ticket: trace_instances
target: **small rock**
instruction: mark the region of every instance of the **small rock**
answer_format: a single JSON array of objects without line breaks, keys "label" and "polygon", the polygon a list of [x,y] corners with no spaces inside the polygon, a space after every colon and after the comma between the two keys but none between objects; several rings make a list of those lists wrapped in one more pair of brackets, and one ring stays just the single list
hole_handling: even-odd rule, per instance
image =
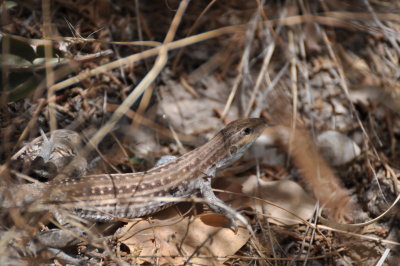
[{"label": "small rock", "polygon": [[360,154],[361,151],[359,147],[353,140],[346,136],[342,134],[335,131],[326,131],[322,133],[317,137],[317,143],[318,147],[325,158],[331,165],[336,166],[342,165],[347,163],[351,161]]}]

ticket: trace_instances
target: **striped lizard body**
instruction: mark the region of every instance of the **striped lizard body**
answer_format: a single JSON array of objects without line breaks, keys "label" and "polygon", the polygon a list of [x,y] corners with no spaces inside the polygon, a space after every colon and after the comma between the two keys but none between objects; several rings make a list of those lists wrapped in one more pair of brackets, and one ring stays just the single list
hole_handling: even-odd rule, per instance
[{"label": "striped lizard body", "polygon": [[[51,204],[71,210],[81,218],[97,221],[111,221],[117,218],[134,218],[154,213],[172,204],[172,201],[163,201],[161,197],[188,197],[199,190],[207,202],[223,203],[214,194],[211,187],[211,178],[215,176],[216,170],[227,166],[237,160],[262,132],[266,125],[265,120],[258,118],[248,118],[234,121],[229,124],[207,143],[177,159],[151,169],[145,172],[121,174],[110,174],[92,175],[75,178],[68,178],[49,184],[52,191],[48,200],[44,200],[44,205]],[[217,204],[209,204],[212,209],[220,213],[227,215]]]}]

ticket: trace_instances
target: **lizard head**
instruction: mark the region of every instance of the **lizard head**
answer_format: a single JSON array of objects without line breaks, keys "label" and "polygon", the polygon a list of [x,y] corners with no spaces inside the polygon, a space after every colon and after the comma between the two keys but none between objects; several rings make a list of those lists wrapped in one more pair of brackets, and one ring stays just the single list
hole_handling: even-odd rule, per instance
[{"label": "lizard head", "polygon": [[267,125],[266,121],[261,118],[249,118],[243,119],[236,120],[230,123],[224,128],[220,132],[224,141],[224,145],[226,150],[225,157],[218,162],[217,168],[222,168],[232,163],[241,157],[247,148],[249,148],[254,141],[259,137]]}]

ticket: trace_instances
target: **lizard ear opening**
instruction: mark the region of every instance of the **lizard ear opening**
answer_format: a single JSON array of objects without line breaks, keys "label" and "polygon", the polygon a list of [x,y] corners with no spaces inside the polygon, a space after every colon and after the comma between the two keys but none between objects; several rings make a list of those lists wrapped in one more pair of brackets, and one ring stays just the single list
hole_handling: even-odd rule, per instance
[{"label": "lizard ear opening", "polygon": [[231,146],[229,150],[229,151],[231,155],[236,153],[237,149],[238,150],[236,146]]}]

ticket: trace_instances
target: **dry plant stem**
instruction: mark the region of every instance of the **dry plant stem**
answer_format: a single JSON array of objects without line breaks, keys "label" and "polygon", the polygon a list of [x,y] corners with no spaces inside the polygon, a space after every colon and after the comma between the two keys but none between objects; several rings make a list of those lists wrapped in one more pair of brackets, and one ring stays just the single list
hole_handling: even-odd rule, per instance
[{"label": "dry plant stem", "polygon": [[39,99],[38,101],[38,105],[34,112],[31,119],[30,120],[22,133],[18,139],[18,140],[15,146],[15,150],[13,152],[14,154],[16,150],[22,143],[32,129],[34,125],[35,125],[37,121],[37,117],[38,117],[42,109],[46,102],[46,100],[44,99]]},{"label": "dry plant stem", "polygon": [[[126,232],[120,233],[119,232],[116,236],[115,234],[115,239],[118,239],[118,241],[122,242],[126,241],[140,233],[149,229],[153,229],[156,227],[163,227],[172,226],[184,220],[186,215],[189,214],[192,209],[191,207],[187,212],[172,219],[165,222],[160,223],[158,222],[154,225],[152,224],[151,219],[147,219],[150,225],[147,227],[141,228],[138,230],[134,230],[131,228],[135,228],[136,223],[131,218],[131,221],[129,221],[130,225],[130,228],[127,228]],[[138,222],[138,223],[142,221],[141,218]]]},{"label": "dry plant stem", "polygon": [[223,121],[226,117],[229,111],[235,96],[237,92],[237,90],[243,77],[243,67],[245,58],[247,61],[248,59],[248,55],[245,49],[245,52],[242,57],[241,61],[238,68],[238,74],[235,79],[232,89],[229,95],[223,111],[221,117],[221,118]]},{"label": "dry plant stem", "polygon": [[[265,0],[256,0],[258,6],[257,13],[258,11],[264,20],[268,20],[268,17],[265,12],[263,7],[265,3]],[[272,28],[269,29],[272,30]]]},{"label": "dry plant stem", "polygon": [[170,124],[169,127],[169,128],[172,134],[173,138],[175,141],[178,147],[180,152],[183,153],[187,152],[187,151],[182,144],[182,143],[179,138],[176,131],[174,129]]},{"label": "dry plant stem", "polygon": [[394,47],[398,54],[400,54],[400,48],[397,41],[398,39],[398,37],[394,38],[393,35],[388,33],[393,33],[390,28],[386,27],[378,18],[374,10],[370,4],[368,0],[365,0],[363,1],[367,7],[368,11],[371,13],[372,17],[376,24],[380,27],[391,44]]},{"label": "dry plant stem", "polygon": [[[197,27],[201,19],[205,14],[212,6],[216,1],[217,0],[212,0],[205,8],[196,19],[196,20],[190,28],[186,36],[190,36]],[[172,65],[172,68],[175,73],[179,61],[183,54],[184,48],[183,46],[178,52]]]},{"label": "dry plant stem", "polygon": [[[53,85],[54,92],[60,90],[66,87],[77,83],[85,79],[119,67],[125,65],[130,64],[159,54],[161,47],[157,47],[134,55],[100,66],[87,72],[80,73],[79,75]],[[366,28],[356,24],[333,18],[319,17],[321,16],[306,15],[308,16],[295,16],[273,20],[260,22],[268,26],[272,26],[276,25],[287,26],[310,22],[336,27],[341,27],[360,30],[368,32],[372,32],[370,28]],[[169,51],[200,42],[227,34],[232,34],[247,29],[249,25],[245,24],[246,25],[229,26],[192,36],[173,42],[164,45]]]},{"label": "dry plant stem", "polygon": [[333,17],[339,19],[344,19],[355,20],[353,19],[362,20],[369,20],[373,18],[373,17],[377,17],[379,19],[386,20],[390,20],[399,22],[400,18],[398,14],[392,13],[374,13],[374,15],[367,13],[355,12],[351,12],[341,11],[339,12],[331,11],[329,12],[324,12],[320,14],[320,15],[328,17]]},{"label": "dry plant stem", "polygon": [[[305,259],[306,259],[305,262],[307,261],[312,250],[314,241],[315,241],[316,231],[316,226],[314,227],[307,226],[306,230],[304,231],[303,238],[299,254],[298,256],[300,256],[300,254],[303,254],[304,244],[305,244],[307,240],[306,237],[308,235],[310,228],[311,230],[311,234],[310,238],[308,242],[308,250],[307,248]],[[314,214],[314,222],[317,223],[318,219],[318,212],[317,210]],[[329,244],[329,248],[330,252],[332,250],[332,246],[330,245]],[[317,203],[316,208],[318,211],[319,205]]]},{"label": "dry plant stem", "polygon": [[[263,222],[265,223],[267,228],[269,241],[270,247],[272,252],[273,258],[276,258],[277,256],[274,245],[274,237],[272,234],[272,232],[270,224],[267,218],[263,215]],[[260,168],[258,160],[257,161],[257,179],[260,180]],[[262,247],[257,245],[255,246],[257,253],[261,256],[265,255],[261,253],[261,251],[259,247]],[[261,244],[259,243],[258,243],[257,239],[253,239],[254,243]],[[260,230],[265,231],[263,227],[260,228],[262,229]],[[263,214],[264,214],[265,213],[263,207]],[[258,194],[260,193],[256,193]],[[258,196],[260,195],[256,195]]]},{"label": "dry plant stem", "polygon": [[[138,37],[140,41],[142,41],[144,40],[143,35],[143,29],[142,22],[144,25],[146,30],[147,28],[147,26],[139,8],[140,4],[139,0],[135,0],[134,2],[134,6],[136,15],[136,21]],[[147,70],[148,69],[150,68],[149,63],[150,62],[145,61],[144,64]],[[139,48],[142,53],[145,47],[141,46]],[[152,39],[150,35],[148,35],[149,38],[147,39]],[[121,73],[123,73],[122,67],[121,69]],[[161,43],[158,45],[157,46],[161,45]]]},{"label": "dry plant stem", "polygon": [[[119,120],[130,108],[134,103],[140,96],[150,85],[158,75],[166,64],[167,60],[168,47],[167,44],[172,41],[175,34],[184,11],[187,7],[188,1],[182,1],[171,25],[170,29],[167,34],[164,44],[160,47],[159,54],[153,67],[150,71],[138,85],[115,111],[109,121],[101,128],[97,132],[89,141],[89,145],[86,146],[81,153],[81,157],[86,157],[90,150],[91,150],[91,146],[96,147],[100,141],[104,138],[105,135],[109,133]],[[74,165],[79,158],[78,156],[70,165]]]},{"label": "dry plant stem", "polygon": [[[139,38],[140,41],[143,41],[143,34],[141,22],[141,15],[139,7],[139,0],[135,0],[135,11],[137,15],[136,19],[137,31]],[[143,48],[142,46],[141,48]]]},{"label": "dry plant stem", "polygon": [[150,102],[151,97],[153,93],[154,88],[155,87],[151,86],[144,92],[144,94],[141,100],[138,108],[132,121],[131,126],[132,131],[136,130],[139,125],[141,124],[141,120],[143,116],[143,114]]},{"label": "dry plant stem", "polygon": [[[14,150],[13,148],[12,153],[15,153],[17,148],[21,145],[22,142],[26,137],[32,128],[35,123],[36,123],[36,119],[40,113],[46,101],[43,99],[41,100],[39,100],[38,105],[31,119],[28,123],[18,140],[16,144]],[[4,171],[8,171],[8,167],[9,166],[5,165],[1,167],[0,168],[0,176],[3,176],[4,172]],[[8,139],[4,137],[5,132],[3,132],[2,135],[1,134],[3,140],[4,140]],[[3,146],[3,150],[6,150],[5,147]],[[4,145],[6,143],[2,144]]]},{"label": "dry plant stem", "polygon": [[[340,76],[340,83],[343,90],[349,102],[351,112],[355,116],[358,123],[363,133],[363,134],[367,141],[367,144],[371,142],[370,138],[358,114],[358,112],[355,112],[354,104],[353,103],[350,99],[348,85],[347,87],[346,77],[344,73],[343,67],[340,63],[336,55],[333,50],[331,42],[329,40],[325,31],[321,31],[322,34],[324,42],[325,42],[329,52],[330,56],[335,64]],[[379,157],[378,153],[373,145],[372,144],[370,148],[371,148],[377,158],[381,158]]]},{"label": "dry plant stem", "polygon": [[114,136],[116,135],[112,133],[111,135],[119,148],[120,148],[122,153],[124,154],[122,155],[126,158],[129,158],[129,154],[128,154],[120,140],[116,137],[118,136]]},{"label": "dry plant stem", "polygon": [[179,80],[184,89],[189,93],[195,98],[199,98],[200,96],[195,89],[191,86],[187,80],[187,78],[183,75],[181,76],[180,76]]},{"label": "dry plant stem", "polygon": [[[80,63],[79,61],[69,61],[68,63],[60,67],[59,67],[55,70],[53,70],[53,73],[56,81],[63,78],[73,72],[78,71],[79,71]],[[34,92],[33,91],[33,96],[32,98],[34,102],[38,98],[42,97],[43,92],[46,88],[47,79],[45,79],[37,85]],[[52,100],[54,97],[54,103],[56,97],[54,93],[53,96],[49,99],[47,100]]]},{"label": "dry plant stem", "polygon": [[[307,259],[300,257],[295,257],[267,258],[262,257],[258,258],[253,256],[240,256],[234,255],[236,256],[229,256],[229,258],[236,259],[240,259],[241,261],[248,260],[258,260],[275,261],[290,262],[292,263],[287,265],[293,265],[293,262],[300,261],[304,261]],[[329,252],[325,253],[324,255],[308,257],[308,260],[316,260],[328,258],[341,252],[345,251],[345,249],[343,248],[339,248],[339,249]],[[269,265],[267,264],[259,264],[262,265]],[[286,265],[288,264],[283,264]]]},{"label": "dry plant stem", "polygon": [[387,258],[387,257],[389,254],[391,249],[388,248],[387,247],[379,260],[376,265],[377,266],[382,266]]},{"label": "dry plant stem", "polygon": [[163,45],[161,46],[159,55],[157,58],[154,66],[151,70],[115,112],[108,122],[96,133],[90,141],[93,146],[98,146],[97,145],[103,138],[114,127],[116,123],[145,90],[146,90],[158,75],[161,71],[165,65],[167,61],[167,57],[168,49],[165,45],[173,40],[184,11],[187,7],[188,1],[182,1],[176,14],[171,24],[170,30],[168,32]]},{"label": "dry plant stem", "polygon": [[187,257],[184,264],[182,265],[191,265],[191,262],[190,262],[196,255],[196,254],[200,253],[201,248],[202,248],[206,245],[207,241],[212,241],[212,240],[216,234],[217,236],[218,231],[222,230],[221,227],[220,229],[216,231],[211,234],[209,234],[207,238],[200,244],[196,246],[196,247],[190,255],[188,256]]},{"label": "dry plant stem", "polygon": [[376,171],[371,162],[371,159],[369,158],[366,159],[366,164],[367,166],[370,170],[372,174],[372,175],[377,183],[378,188],[381,195],[386,204],[389,204],[387,200],[386,199],[385,193],[383,192],[378,178],[378,173],[377,175]]},{"label": "dry plant stem", "polygon": [[[358,237],[358,238],[371,240],[383,243],[396,245],[400,246],[399,242],[383,239],[376,237],[367,236],[360,234],[355,233],[350,231],[357,228],[361,228],[376,222],[383,217],[393,209],[400,200],[400,194],[390,207],[383,213],[378,217],[372,220],[368,221],[364,223],[354,224],[339,224],[332,221],[327,220],[319,216],[319,220],[320,219],[324,225],[316,225],[312,224],[286,209],[280,206],[266,200],[259,198],[255,197],[253,198],[267,203],[271,205],[286,211],[295,216],[305,224],[309,226],[315,230],[329,243],[328,239],[325,236],[319,229],[323,229],[344,234]],[[244,196],[239,193],[228,192],[232,194],[236,194],[239,196]],[[214,190],[217,191],[227,193],[226,191],[220,190]],[[302,259],[299,260],[304,260],[304,258]]]},{"label": "dry plant stem", "polygon": [[229,111],[233,101],[236,95],[239,85],[240,85],[243,78],[243,73],[246,65],[248,65],[251,48],[251,42],[254,38],[255,32],[257,28],[257,23],[253,22],[255,23],[250,23],[250,27],[247,29],[246,34],[247,37],[246,44],[238,69],[238,74],[236,78],[235,79],[234,84],[230,93],[221,116],[221,117],[223,121],[226,117]]},{"label": "dry plant stem", "polygon": [[[108,160],[106,156],[103,155],[103,154],[98,147],[93,147],[93,148],[99,156],[103,162],[109,166],[115,173],[121,173],[121,171],[112,163]],[[115,134],[111,134],[111,135],[116,143],[120,146],[121,149],[124,153],[125,158],[129,158],[128,154],[126,154],[126,153],[119,141],[114,135]]]},{"label": "dry plant stem", "polygon": [[[332,17],[321,16],[317,15],[305,14],[307,15],[300,15],[292,16],[273,21],[273,25],[284,25],[288,26],[293,25],[310,22],[317,23],[323,25],[335,27],[341,27],[369,33],[382,33],[382,31],[371,27],[358,24],[346,21]],[[395,34],[395,32],[392,33]]]},{"label": "dry plant stem", "polygon": [[318,225],[318,228],[324,230],[328,230],[334,232],[340,233],[349,236],[354,236],[358,238],[363,239],[375,241],[378,243],[392,244],[393,245],[400,246],[400,242],[384,239],[381,238],[368,235],[364,235],[356,233],[343,230],[328,226],[322,225]]},{"label": "dry plant stem", "polygon": [[[2,76],[2,88],[0,102],[0,107],[2,108],[6,107],[7,101],[7,94],[5,93],[8,86],[9,71],[9,67],[7,63],[9,61],[8,58],[10,50],[10,38],[3,36],[2,41],[2,60],[1,64]],[[7,25],[8,17],[8,11],[5,4],[2,4],[1,7],[2,7],[0,11],[1,13],[2,21],[2,25]]]},{"label": "dry plant stem", "polygon": [[[298,220],[302,222],[306,225],[312,228],[318,232],[328,244],[330,242],[326,236],[320,231],[317,225],[306,220],[299,216],[295,213],[283,207],[265,199],[253,196],[251,197],[247,195],[243,195],[242,193],[229,192],[224,190],[216,189],[212,189],[217,192],[227,193],[239,196],[243,196],[251,198],[251,199],[260,201],[285,211],[297,218]],[[274,218],[262,213],[261,215],[265,216],[267,218]]]},{"label": "dry plant stem", "polygon": [[29,176],[22,173],[18,172],[14,170],[10,170],[10,172],[20,179],[23,180],[24,180],[31,183],[40,184],[41,182]]},{"label": "dry plant stem", "polygon": [[[346,21],[344,20],[368,20],[373,18],[372,14],[364,13],[358,13],[341,11],[339,12],[323,12],[317,15],[313,15],[309,14],[305,15],[297,15],[271,20],[267,20],[265,15],[262,16],[266,19],[263,23],[271,27],[277,25],[287,26],[310,22],[328,26],[347,28],[355,30],[358,30],[369,33],[382,33],[382,31],[366,26]],[[55,37],[51,40],[58,41],[65,41],[73,43],[92,42],[98,42],[107,44],[124,45],[133,45],[140,46],[157,47],[161,45],[161,43],[154,41],[106,41],[90,38],[62,37]],[[8,36],[13,38],[36,46],[51,45],[51,41],[49,40],[27,38],[20,36],[2,32],[3,36]],[[207,32],[202,34],[207,34],[211,32],[218,31],[219,33],[216,37],[222,34],[234,33],[239,30],[243,30],[250,25],[236,25],[234,26],[228,26],[212,31]],[[375,16],[379,19],[393,21],[400,21],[398,14],[392,13],[375,13]],[[170,49],[182,48],[184,45]],[[395,36],[397,32],[390,32]]]},{"label": "dry plant stem", "polygon": [[[52,45],[45,45],[45,56],[46,60],[45,64],[46,70],[46,85],[48,89],[47,93],[49,113],[49,117],[50,131],[53,131],[57,129],[57,124],[55,112],[55,100],[53,96],[54,94],[54,89],[52,86],[55,80],[54,75],[52,68],[52,61],[51,63],[52,55]],[[44,38],[50,40],[52,36],[51,31],[51,17],[50,13],[51,8],[50,4],[50,0],[45,0],[42,2],[43,18],[43,22]]]},{"label": "dry plant stem", "polygon": [[248,106],[245,113],[244,117],[248,117],[255,102],[257,94],[259,91],[262,84],[265,79],[265,75],[267,74],[267,70],[274,51],[275,49],[275,42],[273,42],[268,46],[267,51],[267,53],[264,58],[263,62],[262,67],[259,73],[252,93],[249,102]]},{"label": "dry plant stem", "polygon": [[[357,120],[363,133],[366,138],[369,143],[370,141],[369,137],[359,117],[355,111],[354,113],[354,106],[351,100],[350,99],[349,93],[349,89],[347,85],[346,79],[343,68],[334,52],[330,41],[329,40],[325,31],[320,32],[322,33],[323,39],[327,46],[330,56],[334,62],[339,73],[341,86],[350,104],[351,110],[353,114],[355,114]],[[375,154],[378,158],[378,155],[375,149],[375,148],[372,147]]]},{"label": "dry plant stem", "polygon": [[[302,77],[304,78],[304,86],[306,90],[307,94],[307,100],[309,105],[311,106],[314,104],[313,101],[312,92],[311,94],[310,76],[309,71],[305,63],[299,63],[299,72],[302,73]],[[306,37],[303,31],[301,34],[300,47],[300,55],[303,61],[307,58],[306,47],[305,49],[306,43],[305,45]],[[314,124],[314,118],[311,118],[311,128],[312,132],[314,138],[315,135]]]},{"label": "dry plant stem", "polygon": [[[265,260],[266,261],[272,259],[267,255],[264,254],[267,253],[268,255],[268,250],[267,252],[265,251],[266,247],[262,245],[259,241],[259,239],[255,238],[251,238],[250,241],[251,241],[251,245],[256,252],[257,252],[261,259]],[[275,254],[273,258],[276,258]]]},{"label": "dry plant stem", "polygon": [[343,224],[337,223],[333,221],[328,220],[320,216],[319,218],[320,220],[323,224],[335,229],[342,230],[352,231],[356,229],[363,228],[374,223],[375,223],[392,211],[400,201],[400,195],[398,195],[396,199],[387,210],[375,218],[370,220],[363,223],[351,224]]},{"label": "dry plant stem", "polygon": [[[27,38],[20,36],[2,32],[5,37],[11,37],[14,39],[27,43],[31,44],[33,46],[42,46],[51,45],[53,41],[60,41],[60,42],[64,41],[72,43],[90,43],[95,42],[107,44],[122,45],[147,46],[150,47],[159,47],[162,43],[154,41],[129,41],[131,42],[123,41],[105,41],[97,39],[86,38],[80,37],[54,37],[50,40],[36,39]],[[103,53],[103,51],[98,53]],[[87,55],[83,56],[84,57]]]},{"label": "dry plant stem", "polygon": [[110,70],[142,60],[160,54],[161,47],[164,49],[171,50],[179,48],[196,43],[213,38],[217,37],[224,34],[232,33],[245,29],[245,26],[231,26],[196,35],[173,42],[167,43],[161,46],[144,51],[144,52],[132,55],[128,57],[121,59],[115,61],[98,67],[87,72],[83,72],[76,76],[63,81],[58,83],[54,85],[54,91],[60,90],[66,87],[77,83],[89,77],[97,75]]},{"label": "dry plant stem", "polygon": [[353,207],[349,202],[349,192],[343,187],[338,179],[330,168],[319,154],[315,146],[306,131],[298,129],[294,133],[290,128],[282,126],[266,128],[266,134],[272,138],[276,144],[281,145],[286,151],[289,148],[291,135],[293,134],[293,144],[291,147],[291,153],[290,155],[294,163],[301,173],[301,176],[303,180],[313,192],[316,198],[320,201],[322,206],[328,208],[328,212],[330,217],[337,221],[345,220],[350,217],[350,212]]},{"label": "dry plant stem", "polygon": [[221,70],[221,76],[223,76],[224,68],[227,64],[228,66],[233,48],[232,44],[230,46],[225,49],[225,50],[218,52],[213,55],[204,63],[195,70],[190,73],[190,80],[194,83],[195,83],[200,80],[202,80],[205,76],[209,76],[218,68],[222,69]]},{"label": "dry plant stem", "polygon": [[287,151],[290,156],[291,154],[293,145],[297,145],[296,144],[294,139],[296,134],[297,112],[297,100],[298,96],[297,79],[296,57],[296,53],[294,45],[293,37],[293,33],[290,29],[288,32],[289,45],[290,55],[290,68],[291,86],[293,102],[291,125],[290,140],[289,138],[288,144]]},{"label": "dry plant stem", "polygon": [[393,187],[393,190],[396,196],[397,195],[399,194],[399,189],[397,179],[396,173],[394,171],[388,164],[389,163],[384,163],[384,166],[387,172],[386,176],[391,179]]},{"label": "dry plant stem", "polygon": [[[136,121],[138,122],[142,125],[149,127],[163,135],[170,138],[174,138],[174,136],[170,131],[156,123],[148,119],[143,116],[140,116],[140,120]],[[190,143],[192,143],[196,142],[196,138],[192,136],[184,135],[177,133],[177,136],[183,141]],[[134,119],[136,115],[138,115],[135,111],[129,110],[124,114],[129,118]],[[107,111],[112,112],[113,112],[119,107],[116,105],[112,104],[108,104],[107,107]]]},{"label": "dry plant stem", "polygon": [[[267,52],[264,58],[262,65],[262,67],[257,77],[256,83],[254,87],[246,110],[245,113],[244,117],[248,117],[255,102],[257,94],[259,91],[262,84],[265,79],[265,75],[267,75],[267,70],[274,51],[275,49],[275,41],[271,41],[273,42],[268,45],[267,49]],[[272,35],[271,27],[267,25],[262,25],[263,27],[268,28],[269,32],[270,30]],[[259,7],[263,6],[258,1],[258,10],[261,10],[263,9]],[[261,11],[261,15],[263,15],[263,12]],[[257,24],[259,23],[254,23]]]}]

